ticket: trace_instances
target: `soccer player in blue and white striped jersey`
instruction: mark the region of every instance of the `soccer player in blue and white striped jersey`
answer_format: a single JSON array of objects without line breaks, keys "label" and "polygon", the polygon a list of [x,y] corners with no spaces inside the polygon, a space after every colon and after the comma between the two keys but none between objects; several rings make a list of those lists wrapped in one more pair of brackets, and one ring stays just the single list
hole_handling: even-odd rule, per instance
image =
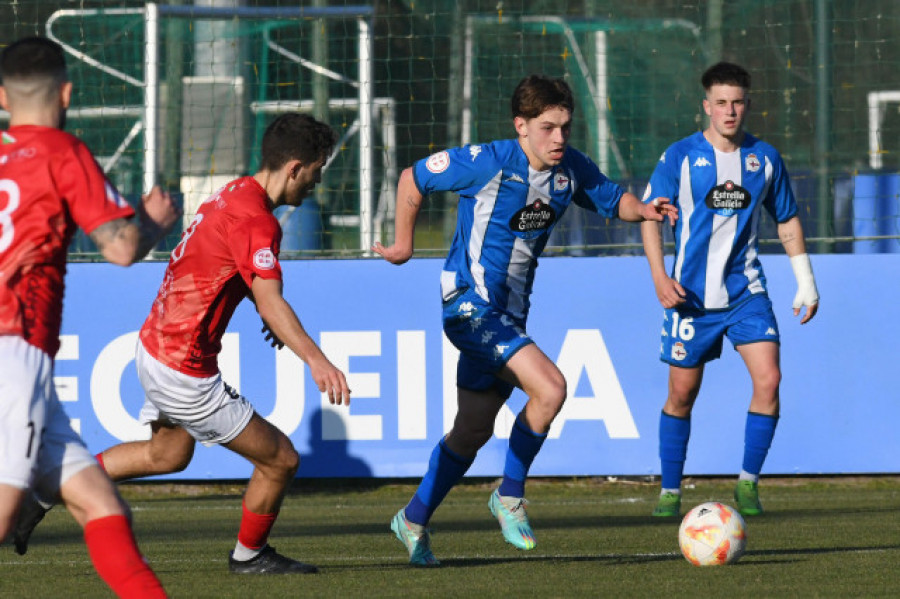
[{"label": "soccer player in blue and white striped jersey", "polygon": [[660,360],[670,364],[668,394],[660,419],[661,494],[654,516],[676,516],[680,514],[680,489],[690,432],[690,415],[701,385],[705,364],[720,357],[724,336],[728,338],[747,365],[753,388],[746,424],[743,465],[735,492],[737,507],[744,516],[762,513],[757,486],[761,469],[771,445],[779,415],[779,333],[758,254],[758,234],[762,207],[776,221],[778,235],[790,259],[799,287],[793,304],[795,317],[805,307],[801,325],[815,316],[819,299],[797,207],[785,165],[775,148],[742,130],[749,105],[750,74],[738,65],[722,62],[707,69],[701,80],[705,93],[703,104],[710,126],[667,147],[653,173],[643,199],[646,204],[668,199],[679,209],[679,218],[674,225],[675,257],[672,273],[665,272],[660,227],[655,223],[642,223],[643,242],[658,297],[664,309]]},{"label": "soccer player in blue and white striped jersey", "polygon": [[561,372],[525,332],[536,262],[564,211],[573,203],[608,217],[630,221],[676,219],[677,213],[666,200],[647,205],[605,177],[586,155],[568,146],[575,101],[570,88],[563,80],[531,75],[520,82],[512,96],[512,114],[517,138],[440,151],[404,170],[398,184],[395,241],[389,248],[376,243],[373,249],[391,263],[402,264],[412,256],[415,220],[426,195],[447,190],[459,195],[456,233],[441,276],[444,332],[460,352],[457,374],[458,412],[452,429],[434,448],[427,473],[410,502],[396,514],[390,527],[408,550],[411,565],[437,566],[425,526],[450,489],[464,476],[480,448],[491,438],[495,417],[515,386],[523,390],[529,399],[512,427],[502,483],[490,496],[489,508],[499,522],[505,540],[519,549],[528,550],[535,546],[534,533],[525,514],[524,486],[527,473],[567,395],[566,382]]}]

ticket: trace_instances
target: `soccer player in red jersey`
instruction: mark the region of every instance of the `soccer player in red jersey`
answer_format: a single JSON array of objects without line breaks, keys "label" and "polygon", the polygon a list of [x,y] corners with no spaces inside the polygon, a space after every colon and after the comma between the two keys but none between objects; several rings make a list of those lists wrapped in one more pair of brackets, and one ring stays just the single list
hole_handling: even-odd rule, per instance
[{"label": "soccer player in red jersey", "polygon": [[13,42],[0,54],[0,105],[10,113],[9,128],[0,139],[0,457],[0,539],[4,539],[15,525],[22,504],[32,491],[44,501],[62,501],[84,531],[85,542],[97,573],[121,597],[165,597],[161,584],[140,554],[133,535],[128,507],[71,426],[56,394],[53,381],[54,356],[58,352],[67,249],[77,226],[86,231],[106,260],[126,267],[145,256],[180,216],[168,195],[155,188],[139,204],[140,226],[133,221],[135,213],[103,173],[86,146],[79,139],[62,131],[72,92],[61,47],[48,39],[32,37]]},{"label": "soccer player in red jersey", "polygon": [[197,441],[205,445],[219,444],[247,458],[255,467],[244,495],[242,515],[236,546],[228,561],[233,573],[313,573],[316,567],[281,555],[266,543],[286,491],[299,466],[299,455],[286,435],[255,412],[251,404],[224,382],[216,362],[225,328],[239,303],[249,295],[276,343],[283,343],[307,364],[320,391],[326,393],[333,404],[348,404],[350,392],[344,374],[326,358],[282,295],[282,274],[278,258],[282,230],[272,211],[281,204],[298,206],[320,180],[322,167],[337,141],[333,129],[305,114],[282,114],[267,128],[262,141],[262,165],[259,173],[232,181],[205,200],[172,253],[163,281],[142,329],[136,351],[136,366],[146,397],[140,420],[151,425],[150,440],[118,444],[97,456],[113,481],[181,471],[189,464]]}]

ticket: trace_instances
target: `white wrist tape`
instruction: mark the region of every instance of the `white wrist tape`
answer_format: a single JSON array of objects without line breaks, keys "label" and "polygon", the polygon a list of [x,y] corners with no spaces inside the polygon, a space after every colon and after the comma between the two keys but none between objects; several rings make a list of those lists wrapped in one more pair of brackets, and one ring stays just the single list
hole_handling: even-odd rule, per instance
[{"label": "white wrist tape", "polygon": [[798,285],[798,289],[793,304],[793,308],[799,308],[803,306],[810,306],[818,303],[819,298],[815,280],[812,270],[809,255],[806,253],[790,257],[791,264]]}]

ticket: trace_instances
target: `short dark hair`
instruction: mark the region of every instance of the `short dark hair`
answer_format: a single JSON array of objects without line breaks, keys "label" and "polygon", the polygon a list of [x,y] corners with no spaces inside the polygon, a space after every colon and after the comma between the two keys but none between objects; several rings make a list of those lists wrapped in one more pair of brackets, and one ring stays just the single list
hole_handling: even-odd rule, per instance
[{"label": "short dark hair", "polygon": [[24,79],[32,77],[50,77],[60,81],[66,81],[67,75],[65,57],[62,47],[57,43],[47,38],[34,36],[19,39],[4,49],[0,55],[0,80],[13,79]]},{"label": "short dark hair", "polygon": [[751,79],[749,73],[742,67],[736,64],[722,61],[711,66],[703,74],[701,80],[703,88],[707,91],[714,85],[734,85],[749,90],[751,86]]},{"label": "short dark hair", "polygon": [[570,87],[563,79],[556,79],[541,75],[531,75],[521,80],[515,89],[511,101],[512,117],[535,118],[551,107],[560,107],[574,114],[575,106],[574,96]]},{"label": "short dark hair", "polygon": [[306,165],[328,158],[337,143],[337,135],[331,127],[308,115],[297,113],[288,113],[278,116],[267,128],[262,139],[262,160],[261,169],[276,171],[290,160],[299,160]]}]

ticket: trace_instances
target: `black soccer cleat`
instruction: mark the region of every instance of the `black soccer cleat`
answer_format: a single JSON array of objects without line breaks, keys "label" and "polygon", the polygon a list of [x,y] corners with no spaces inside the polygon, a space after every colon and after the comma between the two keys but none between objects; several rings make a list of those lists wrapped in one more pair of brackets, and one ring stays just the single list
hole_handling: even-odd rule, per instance
[{"label": "black soccer cleat", "polygon": [[315,566],[294,560],[277,553],[273,547],[267,545],[257,556],[250,560],[244,561],[235,560],[230,553],[229,558],[229,569],[231,573],[240,574],[309,574],[319,572]]},{"label": "black soccer cleat", "polygon": [[43,507],[35,498],[32,494],[28,494],[22,503],[16,523],[13,530],[13,540],[16,553],[20,555],[25,555],[27,551],[30,537],[36,527],[52,507],[48,508]]}]

